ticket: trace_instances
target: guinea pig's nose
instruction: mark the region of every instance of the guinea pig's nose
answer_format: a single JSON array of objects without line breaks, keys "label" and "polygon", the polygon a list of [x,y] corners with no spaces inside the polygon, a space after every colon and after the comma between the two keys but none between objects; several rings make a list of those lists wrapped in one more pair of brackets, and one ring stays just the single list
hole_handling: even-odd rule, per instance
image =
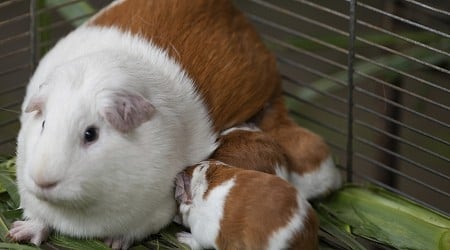
[{"label": "guinea pig's nose", "polygon": [[43,189],[50,189],[55,187],[58,183],[58,181],[51,180],[39,179],[34,179],[35,184],[39,187]]},{"label": "guinea pig's nose", "polygon": [[50,189],[56,186],[58,182],[43,182],[41,183],[36,183],[40,188],[45,189]]}]

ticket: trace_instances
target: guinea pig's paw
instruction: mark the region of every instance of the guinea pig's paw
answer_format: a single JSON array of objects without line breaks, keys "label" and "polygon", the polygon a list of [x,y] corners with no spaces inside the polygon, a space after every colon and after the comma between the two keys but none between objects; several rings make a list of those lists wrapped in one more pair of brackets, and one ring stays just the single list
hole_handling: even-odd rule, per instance
[{"label": "guinea pig's paw", "polygon": [[46,240],[48,236],[50,231],[49,227],[40,222],[31,220],[27,221],[15,221],[12,225],[12,227],[8,233],[8,237],[15,241],[19,242],[20,241],[24,241],[29,242],[38,246],[44,241]]},{"label": "guinea pig's paw", "polygon": [[195,239],[191,233],[185,232],[180,232],[176,234],[177,240],[181,243],[188,245],[192,250],[201,250],[202,248],[199,242]]},{"label": "guinea pig's paw", "polygon": [[124,237],[109,237],[105,239],[104,242],[107,246],[115,250],[125,250],[129,248],[132,245],[133,241]]}]

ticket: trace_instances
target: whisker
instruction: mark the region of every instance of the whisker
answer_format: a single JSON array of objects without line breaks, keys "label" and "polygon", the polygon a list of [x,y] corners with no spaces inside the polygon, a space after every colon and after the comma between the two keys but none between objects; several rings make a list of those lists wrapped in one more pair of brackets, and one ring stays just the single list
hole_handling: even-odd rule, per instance
[{"label": "whisker", "polygon": [[0,108],[0,110],[13,113],[18,114],[20,114],[20,111],[10,109],[4,108]]}]

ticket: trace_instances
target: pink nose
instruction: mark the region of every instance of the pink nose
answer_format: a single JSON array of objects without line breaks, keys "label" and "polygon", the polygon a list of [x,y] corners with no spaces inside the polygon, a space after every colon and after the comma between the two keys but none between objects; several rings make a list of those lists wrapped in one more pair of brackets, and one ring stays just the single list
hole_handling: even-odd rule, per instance
[{"label": "pink nose", "polygon": [[41,183],[36,183],[40,188],[45,189],[50,189],[56,186],[57,184],[57,182],[45,182]]},{"label": "pink nose", "polygon": [[58,181],[46,180],[38,179],[34,179],[35,184],[39,187],[43,189],[50,189],[55,187],[58,183]]}]

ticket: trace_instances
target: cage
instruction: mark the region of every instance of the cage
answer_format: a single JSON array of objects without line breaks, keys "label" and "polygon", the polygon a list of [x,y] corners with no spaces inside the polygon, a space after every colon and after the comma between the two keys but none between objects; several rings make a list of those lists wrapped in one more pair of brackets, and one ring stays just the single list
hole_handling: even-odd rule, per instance
[{"label": "cage", "polygon": [[[234,3],[243,10],[257,29],[269,48],[276,54],[283,81],[284,95],[292,115],[299,124],[323,136],[331,147],[337,164],[348,182],[357,183],[369,183],[382,187],[448,216],[450,212],[450,87],[449,79],[450,75],[450,5],[449,1],[427,0],[341,0],[335,1],[315,0],[241,0]],[[43,54],[63,36],[109,2],[105,0],[7,0],[0,2],[0,155],[14,156],[16,134],[19,127],[18,116],[27,81]]]}]

